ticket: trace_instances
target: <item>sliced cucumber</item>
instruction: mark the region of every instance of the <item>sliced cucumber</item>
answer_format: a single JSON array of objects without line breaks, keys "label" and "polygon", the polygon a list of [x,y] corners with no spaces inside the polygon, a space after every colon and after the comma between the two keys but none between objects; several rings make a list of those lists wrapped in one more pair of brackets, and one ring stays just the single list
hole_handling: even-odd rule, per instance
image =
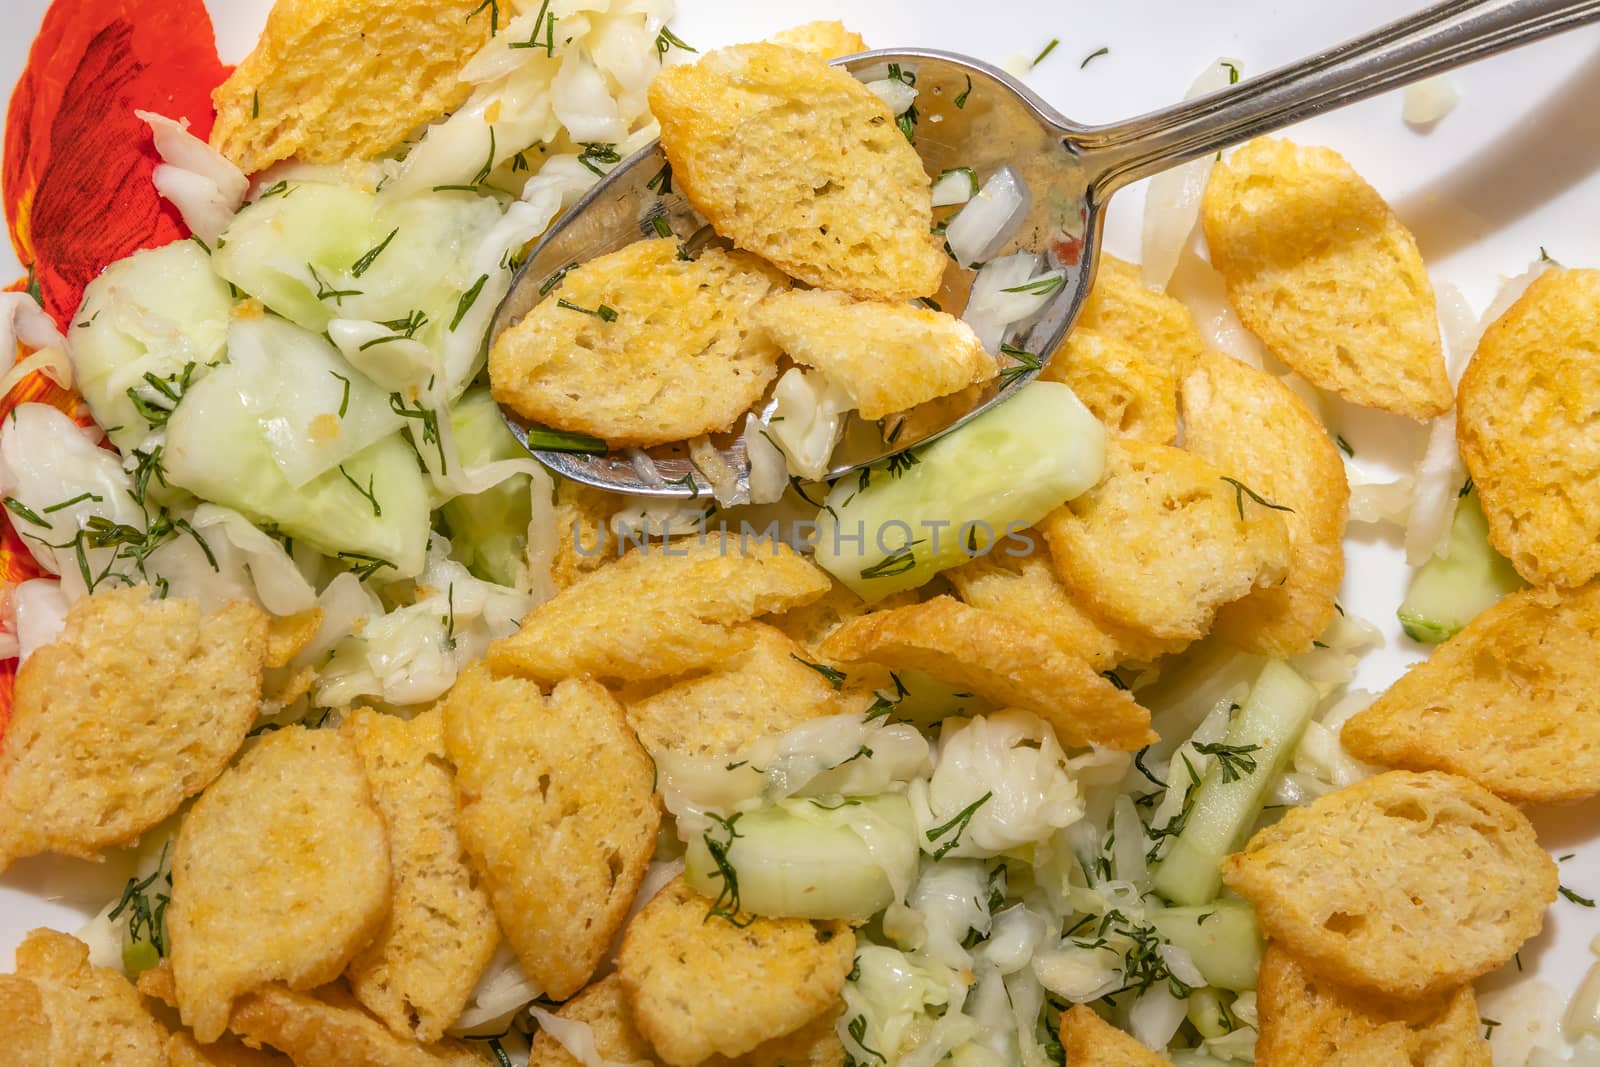
[{"label": "sliced cucumber", "polygon": [[[503,586],[514,586],[524,558],[532,509],[528,476],[518,474],[480,493],[455,497],[443,505],[442,514],[451,535],[455,557],[479,577]],[[500,417],[500,410],[486,389],[474,389],[465,394],[450,410],[460,462],[470,469],[495,461],[520,458],[525,454]]]},{"label": "sliced cucumber", "polygon": [[[901,857],[884,856],[884,846],[904,842],[911,871],[916,865],[915,825],[905,796],[885,794],[879,797],[833,801],[794,801],[736,816],[731,831],[719,823],[688,841],[685,878],[699,893],[715,899],[725,892],[729,878],[714,858],[712,844],[727,846],[723,861],[731,869],[740,909],[762,916],[865,921],[895,901],[895,891],[885,863],[901,862]],[[881,831],[870,836],[880,845],[877,851],[850,825],[853,820],[870,820]]]},{"label": "sliced cucumber", "polygon": [[908,466],[904,457],[863,477],[845,476],[830,491],[817,523],[816,561],[866,601],[874,602],[893,593],[923,585],[941,571],[968,561],[976,551],[1021,552],[1026,544],[1012,536],[1097,483],[1104,467],[1105,430],[1065,384],[1035,381],[1002,404],[915,453]]},{"label": "sliced cucumber", "polygon": [[1253,910],[1246,904],[1220,900],[1206,906],[1154,909],[1147,913],[1147,919],[1166,940],[1187,951],[1210,986],[1238,992],[1255,989],[1263,945],[1262,938]]},{"label": "sliced cucumber", "polygon": [[204,376],[209,367],[223,357],[233,302],[225,283],[213,272],[208,254],[194,242],[187,240],[136,253],[111,265],[85,288],[83,302],[68,332],[76,384],[95,418],[124,454],[139,446],[154,427],[140,413],[130,389],[152,409],[168,410],[174,405],[161,386],[177,394],[187,369],[190,383]]},{"label": "sliced cucumber", "polygon": [[1498,553],[1489,542],[1487,522],[1475,491],[1458,500],[1446,554],[1428,559],[1416,574],[1397,613],[1406,635],[1417,641],[1430,644],[1442,642],[1461,630],[1473,618],[1505,596],[1526,586],[1507,559]]},{"label": "sliced cucumber", "polygon": [[1221,765],[1214,766],[1198,788],[1185,825],[1156,870],[1153,882],[1156,892],[1179,905],[1202,905],[1214,900],[1221,886],[1220,861],[1240,845],[1259,814],[1268,785],[1282,770],[1319,701],[1318,690],[1286,663],[1270,660],[1262,670],[1243,707],[1230,726],[1223,743],[1237,749],[1245,759],[1235,760],[1227,781]]}]

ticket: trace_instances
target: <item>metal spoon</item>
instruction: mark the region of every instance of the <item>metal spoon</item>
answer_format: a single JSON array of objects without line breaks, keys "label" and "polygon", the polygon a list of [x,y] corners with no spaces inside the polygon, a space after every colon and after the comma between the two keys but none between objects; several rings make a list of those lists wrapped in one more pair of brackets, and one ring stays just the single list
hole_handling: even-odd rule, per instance
[{"label": "metal spoon", "polygon": [[[915,145],[930,174],[965,165],[985,177],[1007,163],[1022,174],[1031,192],[1030,216],[1000,255],[1022,250],[1045,253],[1051,267],[1066,271],[1066,282],[1014,345],[1047,361],[1078,316],[1094,278],[1107,202],[1112,194],[1132,182],[1321,113],[1544,37],[1600,20],[1600,0],[1446,0],[1351,41],[1215,93],[1121,123],[1095,127],[1073,123],[1008,74],[973,58],[932,50],[875,51],[835,61],[851,73],[885,69],[890,62],[916,70],[918,95]],[[662,193],[656,180],[666,161],[657,144],[624,160],[567,213],[533,251],[495,317],[490,340],[522,320],[565,268],[660,233],[658,219],[679,235],[707,234],[704,221],[678,192]],[[851,416],[828,476],[836,477],[942,435],[1000,402],[1037,374],[1033,371],[924,405],[890,427]],[[688,497],[712,489],[681,444],[649,451],[661,478],[646,478],[628,453],[578,454],[530,448],[530,452],[560,476],[608,490],[658,497]],[[951,268],[936,299],[944,311],[961,315],[974,274]],[[740,437],[732,433],[714,440],[748,500],[748,466]],[[530,427],[508,410],[505,419],[526,448]]]}]

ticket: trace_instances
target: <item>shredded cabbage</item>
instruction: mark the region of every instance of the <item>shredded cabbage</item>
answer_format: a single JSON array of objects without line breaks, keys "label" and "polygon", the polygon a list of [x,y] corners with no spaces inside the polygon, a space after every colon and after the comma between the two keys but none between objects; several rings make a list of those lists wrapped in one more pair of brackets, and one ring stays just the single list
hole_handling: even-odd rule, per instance
[{"label": "shredded cabbage", "polygon": [[157,152],[164,161],[154,169],[152,178],[157,191],[177,208],[185,224],[196,237],[212,245],[224,231],[243,201],[249,186],[248,179],[230,160],[188,132],[188,120],[176,121],[151,112],[135,110],[134,115],[151,128]]},{"label": "shredded cabbage", "polygon": [[[1199,217],[1201,198],[1216,158],[1208,155],[1154,176],[1147,186],[1141,242],[1141,271],[1144,285],[1165,290],[1184,250],[1189,244]],[[1209,65],[1191,85],[1184,98],[1188,100],[1218,92],[1239,79],[1242,64],[1236,59],[1221,58]]]}]

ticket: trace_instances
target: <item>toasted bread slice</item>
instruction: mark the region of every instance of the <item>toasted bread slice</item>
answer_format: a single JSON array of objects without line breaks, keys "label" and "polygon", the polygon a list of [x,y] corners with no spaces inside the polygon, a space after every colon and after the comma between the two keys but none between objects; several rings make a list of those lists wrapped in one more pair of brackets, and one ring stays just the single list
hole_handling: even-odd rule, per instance
[{"label": "toasted bread slice", "polygon": [[286,1053],[296,1067],[347,1067],[356,1063],[368,1067],[487,1067],[494,1062],[484,1045],[448,1039],[428,1046],[396,1035],[365,1011],[340,986],[330,986],[313,994],[295,992],[274,983],[239,999],[230,1019],[230,1029],[250,1043],[268,1045]]},{"label": "toasted bread slice", "polygon": [[258,713],[267,643],[267,616],[252,604],[236,603],[205,617],[194,600],[150,600],[148,586],[97,593],[75,603],[58,638],[36,650],[17,674],[14,709],[0,753],[0,871],[14,859],[47,851],[93,859],[106,847],[127,844],[177,810],[182,801],[203,789],[228,765]]},{"label": "toasted bread slice", "polygon": [[1458,403],[1457,441],[1488,521],[1490,540],[1525,580],[1535,585],[1581,586],[1600,573],[1600,424],[1592,416],[1600,379],[1600,270],[1549,270],[1536,279],[1525,292],[1484,334],[1461,380]]},{"label": "toasted bread slice", "polygon": [[719,233],[813,287],[846,292],[859,297],[892,300],[932,296],[940,286],[947,260],[932,230],[931,182],[916,152],[901,133],[887,105],[856,79],[813,55],[772,44],[747,44],[710,52],[694,64],[664,68],[650,86],[650,105],[661,126],[661,145],[682,192]]},{"label": "toasted bread slice", "polygon": [[181,825],[173,855],[171,903],[167,913],[173,975],[181,1017],[203,1044],[217,1040],[227,1028],[230,1008],[236,997],[276,980],[304,990],[332,981],[381,928],[389,909],[391,873],[387,832],[353,744],[338,732],[291,726],[265,736],[197,801]]},{"label": "toasted bread slice", "polygon": [[1335,151],[1262,137],[1235,151],[1213,169],[1203,200],[1202,219],[1212,260],[1242,321],[1282,361],[1313,383],[1354,403],[1426,420],[1449,410],[1454,396],[1446,373],[1433,290],[1414,238],[1378,193]]},{"label": "toasted bread slice", "polygon": [[768,37],[769,42],[805,52],[825,60],[831,60],[870,50],[869,46],[859,34],[849,30],[842,22],[835,20],[817,20],[786,29]]},{"label": "toasted bread slice", "polygon": [[1279,658],[1307,651],[1332,621],[1344,569],[1343,535],[1348,512],[1349,490],[1342,457],[1316,415],[1281,381],[1235,359],[1207,351],[1181,385],[1186,447],[1228,473],[1265,500],[1293,510],[1280,512],[1289,533],[1291,557],[1287,576],[1280,585],[1258,590],[1218,610],[1213,631],[1236,647]]},{"label": "toasted bread slice", "polygon": [[1223,860],[1223,881],[1253,904],[1263,930],[1321,976],[1359,990],[1412,999],[1448,992],[1503,964],[1541,928],[1544,910],[1556,896],[1558,880],[1554,861],[1539,846],[1534,830],[1522,813],[1469,780],[1448,774],[1392,771],[1358,782],[1287,813],[1282,821],[1257,833],[1242,851]]},{"label": "toasted bread slice", "polygon": [[200,1045],[188,1033],[173,1034],[167,1046],[168,1067],[295,1067],[288,1058],[270,1049],[254,1049],[229,1036],[211,1045]]},{"label": "toasted bread slice", "polygon": [[1059,1031],[1060,1040],[1066,1056],[1066,1062],[1074,1067],[1171,1067],[1171,1060],[1152,1051],[1128,1034],[1107,1022],[1087,1005],[1079,1004],[1061,1015]]},{"label": "toasted bread slice", "polygon": [[1066,384],[1112,435],[1161,444],[1173,444],[1178,430],[1177,379],[1165,359],[1145,356],[1133,344],[1109,332],[1080,325],[1074,328],[1039,377]]},{"label": "toasted bread slice", "polygon": [[52,1026],[39,989],[33,981],[10,974],[0,974],[0,1062],[19,1067],[51,1067]]},{"label": "toasted bread slice", "polygon": [[793,1033],[835,1008],[854,958],[855,937],[847,923],[737,916],[737,922],[709,914],[713,903],[690,888],[681,876],[662,889],[629,924],[618,960],[618,972],[637,1027],[663,1062],[674,1067],[695,1067],[715,1055],[740,1057],[764,1043]]},{"label": "toasted bread slice", "polygon": [[249,175],[290,156],[312,164],[371,158],[399,144],[411,132],[464,103],[472,87],[457,77],[462,65],[491,39],[491,12],[485,7],[469,18],[456,0],[276,0],[255,48],[211,96],[218,112],[210,143]]},{"label": "toasted bread slice", "polygon": [[620,555],[620,547],[608,523],[619,507],[618,495],[564,479],[557,484],[554,503],[557,547],[551,566],[551,576],[557,591],[567,588]]},{"label": "toasted bread slice", "polygon": [[1181,382],[1206,350],[1193,316],[1186,306],[1175,298],[1143,285],[1139,266],[1108,255],[1101,255],[1093,286],[1075,327],[1075,331],[1087,328],[1099,334],[1116,338],[1131,346],[1140,356],[1164,369],[1176,381]]},{"label": "toasted bread slice", "polygon": [[[98,1064],[134,1067],[165,1067],[166,1029],[153,1017],[135,987],[114,970],[90,965],[88,947],[72,936],[45,929],[37,929],[28,934],[16,951],[16,978],[0,979],[0,1026],[0,1049],[21,1053],[18,1059],[3,1061],[10,1067],[34,1063],[56,1067]],[[37,1013],[15,1021],[15,1032],[5,1014],[21,1008]],[[30,998],[19,982],[32,983],[35,995]]]}]

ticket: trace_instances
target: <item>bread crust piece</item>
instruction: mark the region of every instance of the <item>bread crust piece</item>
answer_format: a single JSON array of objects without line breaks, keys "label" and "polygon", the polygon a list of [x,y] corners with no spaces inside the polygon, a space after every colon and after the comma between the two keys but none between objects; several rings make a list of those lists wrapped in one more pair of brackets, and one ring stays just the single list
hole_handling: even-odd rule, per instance
[{"label": "bread crust piece", "polygon": [[288,1058],[270,1049],[253,1049],[234,1038],[228,1037],[209,1045],[199,1045],[188,1033],[173,1034],[167,1048],[169,1067],[295,1067]]},{"label": "bread crust piece", "polygon": [[1093,1009],[1084,1004],[1078,1004],[1060,1016],[1059,1036],[1070,1067],[1171,1067],[1171,1061],[1147,1048],[1133,1037],[1102,1019]]},{"label": "bread crust piece", "polygon": [[855,937],[848,923],[738,916],[738,924],[708,914],[713,902],[693,891],[681,876],[662,889],[629,924],[618,960],[618,972],[632,1010],[634,1024],[663,1062],[674,1067],[695,1067],[715,1055],[741,1057],[763,1044],[801,1029],[836,1006],[854,957]]},{"label": "bread crust piece", "polygon": [[381,928],[389,909],[391,873],[387,832],[352,742],[335,731],[291,726],[267,735],[197,801],[181,825],[173,855],[171,903],[167,913],[173,975],[181,1017],[203,1044],[216,1041],[227,1027],[230,1008],[236,997],[276,980],[304,990],[332,981]]},{"label": "bread crust piece", "polygon": [[276,0],[255,48],[211,95],[218,112],[210,143],[249,175],[290,156],[312,164],[374,157],[399,143],[412,131],[462,104],[472,88],[457,78],[458,70],[491,38],[489,12],[467,19],[458,0]]},{"label": "bread crust piece", "polygon": [[1284,140],[1258,138],[1231,154],[1213,169],[1203,197],[1202,219],[1213,264],[1224,278],[1229,299],[1243,322],[1284,362],[1314,384],[1356,403],[1421,420],[1449,411],[1453,397],[1444,362],[1434,294],[1414,238],[1382,198],[1341,156],[1328,148],[1299,146]]},{"label": "bread crust piece", "polygon": [[48,851],[97,860],[101,849],[134,841],[219,775],[242,743],[259,709],[268,617],[253,605],[237,602],[204,618],[194,600],[150,600],[148,586],[97,593],[73,605],[61,635],[35,651],[17,674],[13,713],[0,754],[0,871],[16,858]]},{"label": "bread crust piece", "polygon": [[1489,1046],[1482,1033],[1474,994],[1470,985],[1417,1001],[1400,1001],[1346,990],[1304,968],[1286,949],[1274,944],[1267,947],[1260,966],[1257,988],[1259,1027],[1255,1056],[1256,1067],[1316,1067],[1336,1063],[1354,1067],[1490,1067]]},{"label": "bread crust piece", "polygon": [[[9,1067],[27,1065],[29,1055],[38,1063],[58,1067],[101,1064],[116,1067],[166,1067],[167,1031],[148,1010],[136,989],[118,972],[89,964],[87,946],[73,937],[45,928],[31,931],[16,951],[17,978],[0,979],[0,1011],[7,1007],[6,998],[19,1007],[35,1008],[41,1013],[32,1020],[21,1020],[20,1031],[0,1038],[0,1050],[13,1040],[22,1045],[23,1059],[5,1061]],[[36,1000],[13,983],[20,981],[31,982],[36,992]],[[47,1037],[48,1055],[41,1057],[40,1035]],[[6,985],[14,985],[9,998]]]},{"label": "bread crust piece", "polygon": [[1217,609],[1256,590],[1277,585],[1286,576],[1290,550],[1287,530],[1280,514],[1255,502],[1227,480],[1228,475],[1189,451],[1127,439],[1108,443],[1106,472],[1099,484],[1048,515],[1039,525],[1048,539],[1057,572],[1067,587],[1101,617],[1159,640],[1197,640],[1208,632]]},{"label": "bread crust piece", "polygon": [[786,29],[770,36],[769,42],[805,52],[826,60],[831,60],[870,50],[869,46],[859,34],[849,30],[842,22],[835,20],[817,20]]},{"label": "bread crust piece", "polygon": [[1114,334],[1081,325],[1074,328],[1040,375],[1041,379],[1065,383],[1113,436],[1130,437],[1156,444],[1173,444],[1178,428],[1177,379],[1167,364],[1142,354],[1136,346]]},{"label": "bread crust piece", "polygon": [[553,427],[598,436],[614,448],[672,443],[728,429],[755,405],[777,373],[779,348],[750,322],[752,308],[769,292],[787,287],[787,279],[751,254],[710,247],[693,260],[681,258],[676,238],[643,240],[575,267],[529,314],[497,337],[488,357],[493,398],[525,417]]},{"label": "bread crust piece", "polygon": [[291,991],[275,983],[241,997],[232,1014],[229,1027],[251,1044],[267,1045],[285,1052],[296,1067],[348,1067],[354,1063],[367,1067],[484,1067],[492,1062],[485,1048],[454,1039],[426,1045],[397,1036],[365,1012],[339,986],[328,986],[316,995]]},{"label": "bread crust piece", "polygon": [[51,1067],[50,1052],[52,1026],[45,1012],[43,999],[35,983],[28,979],[9,974],[0,974],[0,1061],[13,1067]]},{"label": "bread crust piece", "polygon": [[947,682],[960,685],[998,706],[1024,708],[1040,715],[1052,727],[1063,746],[1097,744],[1129,752],[1155,741],[1147,710],[1095,671],[1086,660],[1068,655],[1049,636],[1005,615],[974,608],[946,595],[919,604],[866,615],[843,624],[824,641],[819,652],[835,662],[870,662],[889,667],[921,670]]},{"label": "bread crust piece", "polygon": [[580,990],[589,980],[622,925],[654,851],[661,813],[654,792],[655,766],[629,727],[622,708],[597,682],[577,678],[560,682],[546,699],[533,682],[514,678],[494,679],[481,663],[464,671],[442,705],[445,748],[455,766],[459,832],[473,864],[483,880],[503,932],[528,977],[550,997],[565,998]]},{"label": "bread crust piece", "polygon": [[1511,594],[1488,609],[1401,677],[1375,702],[1345,723],[1340,737],[1351,754],[1370,763],[1416,771],[1437,770],[1463,775],[1512,803],[1570,803],[1600,794],[1600,663],[1592,653],[1600,639],[1600,582],[1575,590],[1526,590]]},{"label": "bread crust piece", "polygon": [[1539,846],[1534,830],[1522,813],[1469,780],[1448,774],[1395,771],[1368,778],[1287,813],[1282,821],[1255,834],[1243,851],[1224,858],[1223,881],[1254,905],[1263,930],[1321,976],[1359,990],[1413,999],[1450,991],[1507,962],[1542,927],[1543,911],[1556,897],[1558,878],[1555,863]]},{"label": "bread crust piece", "polygon": [[395,1032],[425,1043],[439,1040],[461,1013],[498,944],[499,932],[487,893],[472,874],[456,825],[457,805],[452,773],[445,759],[441,713],[436,707],[407,721],[361,708],[346,719],[339,729],[353,740],[389,832],[393,887],[389,916],[375,940],[352,960],[346,972],[356,998]]},{"label": "bread crust piece", "polygon": [[1537,277],[1520,298],[1486,330],[1462,378],[1457,398],[1457,441],[1488,521],[1490,541],[1530,584],[1576,587],[1600,574],[1600,422],[1594,417],[1600,390],[1600,270],[1551,270]]},{"label": "bread crust piece", "polygon": [[1342,457],[1317,416],[1281,381],[1230,357],[1206,351],[1181,385],[1186,448],[1216,465],[1271,502],[1294,510],[1281,513],[1289,533],[1291,554],[1287,576],[1281,584],[1255,592],[1218,610],[1213,632],[1232,645],[1277,659],[1308,651],[1332,621],[1344,569],[1343,535],[1348,511],[1349,489]]},{"label": "bread crust piece", "polygon": [[836,290],[864,298],[899,300],[931,296],[938,290],[948,260],[932,232],[931,182],[916,152],[901,133],[886,104],[852,76],[817,57],[778,45],[758,43],[711,51],[694,64],[664,68],[649,88],[650,108],[661,124],[661,145],[682,192],[721,234],[815,288]]},{"label": "bread crust piece", "polygon": [[1165,370],[1176,381],[1181,382],[1207,350],[1190,310],[1175,298],[1143,285],[1139,266],[1108,255],[1100,256],[1095,280],[1073,332],[1088,329],[1130,345],[1140,356]]}]

